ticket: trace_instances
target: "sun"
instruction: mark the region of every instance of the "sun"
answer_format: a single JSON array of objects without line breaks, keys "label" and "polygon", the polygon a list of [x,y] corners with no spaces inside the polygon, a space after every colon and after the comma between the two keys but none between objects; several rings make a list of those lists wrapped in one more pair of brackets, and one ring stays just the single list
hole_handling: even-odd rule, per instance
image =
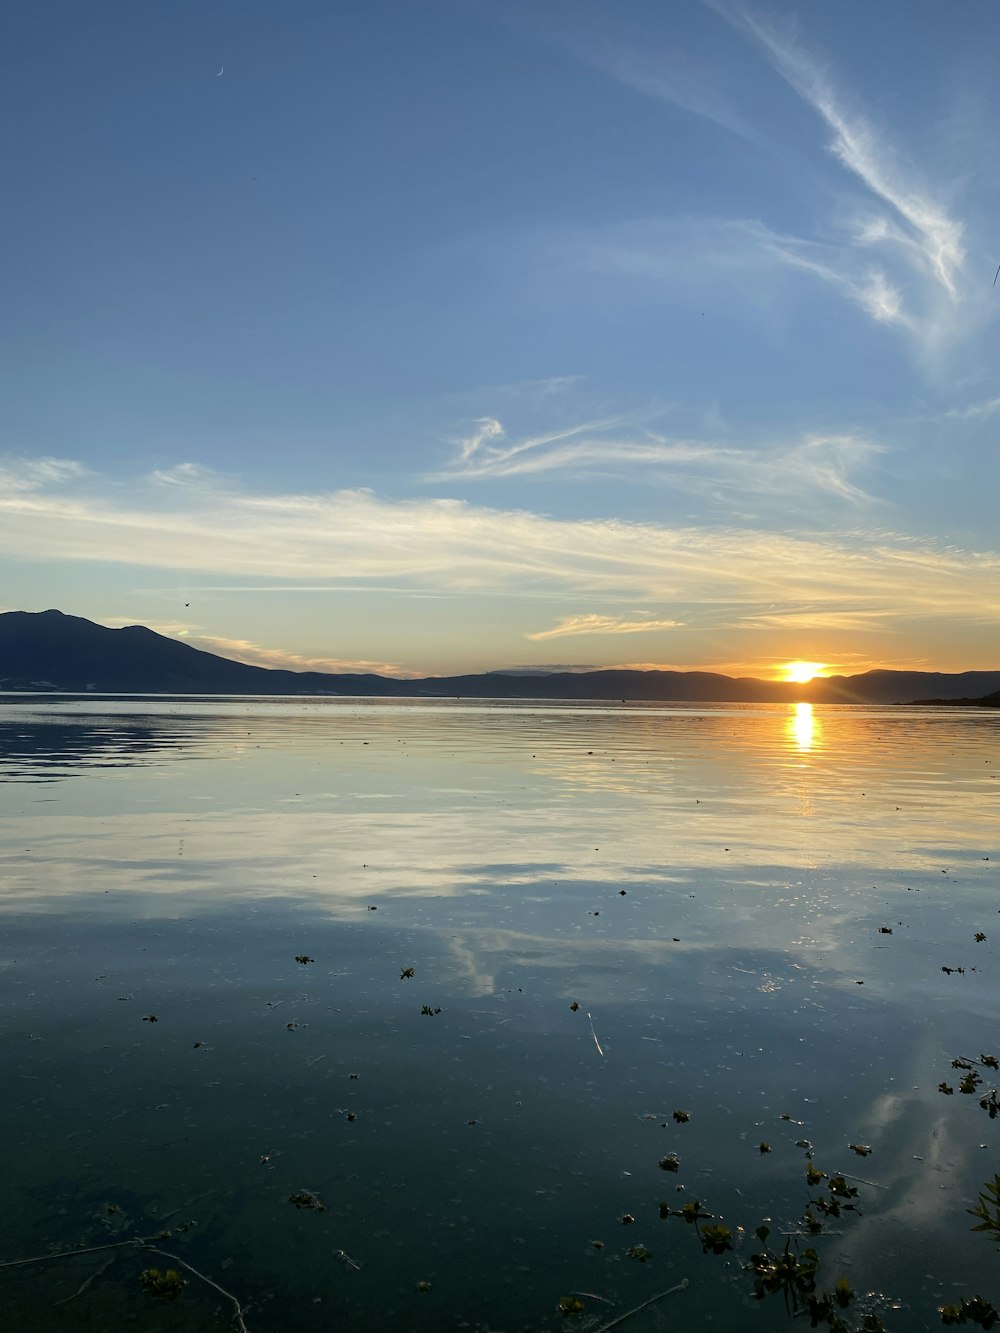
[{"label": "sun", "polygon": [[780,669],[784,672],[784,680],[790,683],[805,684],[812,680],[824,670],[827,664],[816,662],[798,660],[783,664]]}]

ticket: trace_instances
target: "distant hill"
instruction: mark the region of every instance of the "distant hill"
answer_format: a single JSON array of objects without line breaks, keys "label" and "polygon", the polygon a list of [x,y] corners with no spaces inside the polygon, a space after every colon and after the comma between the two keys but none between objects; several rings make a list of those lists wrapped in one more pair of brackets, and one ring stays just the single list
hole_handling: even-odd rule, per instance
[{"label": "distant hill", "polygon": [[492,672],[464,676],[400,680],[374,674],[338,674],[270,669],[232,661],[138,626],[112,629],[51,609],[40,613],[12,612],[0,614],[0,690],[23,691],[176,694],[342,695],[347,696],[517,698],[620,701],[755,702],[902,703],[932,699],[948,703],[986,703],[1000,691],[1000,671],[945,673],[880,671],[817,679],[805,686],[704,672],[608,670],[538,674]]},{"label": "distant hill", "polygon": [[993,708],[1000,708],[1000,689],[982,697],[972,698],[943,698],[923,699],[912,701],[916,704],[928,706],[976,707]]},{"label": "distant hill", "polygon": [[138,625],[112,630],[81,618],[53,610],[38,613],[14,612],[0,614],[0,690],[54,690],[62,692],[295,694],[310,693],[380,694],[394,692],[395,682],[376,675],[340,675],[272,670],[240,663],[192,647]]}]

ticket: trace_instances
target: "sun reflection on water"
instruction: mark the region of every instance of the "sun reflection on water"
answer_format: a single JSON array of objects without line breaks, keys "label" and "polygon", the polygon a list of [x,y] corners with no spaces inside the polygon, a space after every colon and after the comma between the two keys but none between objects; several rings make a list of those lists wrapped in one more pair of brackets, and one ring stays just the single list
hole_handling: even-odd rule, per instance
[{"label": "sun reflection on water", "polygon": [[799,751],[804,752],[810,751],[820,738],[820,726],[814,715],[813,706],[809,703],[797,703],[794,713],[787,723],[787,729],[790,739]]}]

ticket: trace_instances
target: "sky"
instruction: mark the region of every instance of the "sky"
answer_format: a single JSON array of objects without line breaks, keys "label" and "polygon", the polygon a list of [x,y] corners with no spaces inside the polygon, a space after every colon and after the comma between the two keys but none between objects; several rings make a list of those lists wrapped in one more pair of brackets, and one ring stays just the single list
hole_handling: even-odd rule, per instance
[{"label": "sky", "polygon": [[997,168],[1000,10],[991,0],[815,0],[807,4],[725,0],[105,0],[8,0],[0,49],[4,242],[0,259],[0,610],[56,608],[113,626],[136,623],[260,665],[421,675],[522,667],[649,666],[771,676],[792,659],[848,674],[872,668],[1000,669],[1000,470],[996,440],[1000,416],[1000,172]]}]

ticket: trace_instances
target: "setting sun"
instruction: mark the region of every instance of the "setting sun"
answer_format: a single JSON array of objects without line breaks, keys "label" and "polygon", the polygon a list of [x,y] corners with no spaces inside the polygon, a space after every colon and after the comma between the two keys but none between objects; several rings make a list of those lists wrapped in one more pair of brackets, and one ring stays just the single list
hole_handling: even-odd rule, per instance
[{"label": "setting sun", "polygon": [[806,684],[822,672],[827,664],[823,663],[804,661],[793,661],[783,664],[781,669],[784,673],[784,679],[789,683]]}]

